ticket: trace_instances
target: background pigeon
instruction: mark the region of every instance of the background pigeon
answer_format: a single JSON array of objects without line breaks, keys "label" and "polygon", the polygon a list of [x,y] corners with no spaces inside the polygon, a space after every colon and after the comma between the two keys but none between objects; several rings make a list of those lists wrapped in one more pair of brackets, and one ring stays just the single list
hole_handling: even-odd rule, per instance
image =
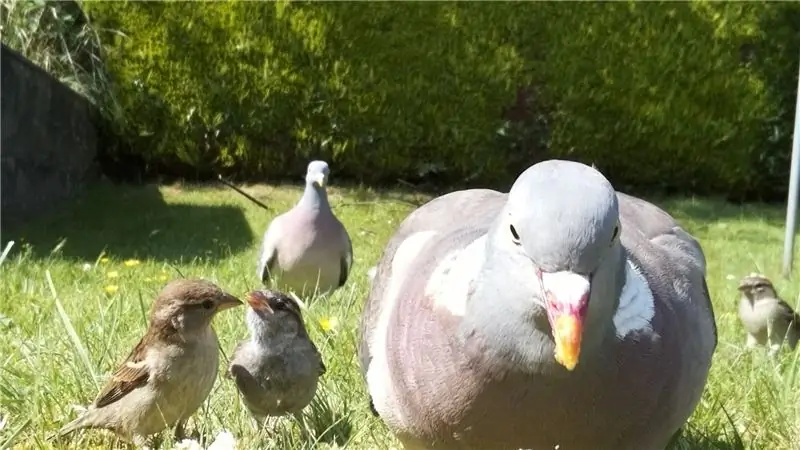
[{"label": "background pigeon", "polygon": [[312,161],[307,169],[305,190],[299,202],[289,211],[275,218],[268,227],[264,235],[257,266],[257,275],[266,285],[277,278],[280,290],[291,290],[305,297],[317,292],[322,293],[330,292],[344,285],[347,280],[353,261],[352,245],[347,231],[331,210],[325,187],[327,183],[329,172],[328,164],[323,161]]}]

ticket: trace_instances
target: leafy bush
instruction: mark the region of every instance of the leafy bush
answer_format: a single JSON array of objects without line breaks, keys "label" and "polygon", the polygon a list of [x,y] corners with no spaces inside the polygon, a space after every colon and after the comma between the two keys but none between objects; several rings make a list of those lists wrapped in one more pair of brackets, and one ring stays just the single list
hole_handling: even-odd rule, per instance
[{"label": "leafy bush", "polygon": [[785,176],[792,116],[793,86],[800,46],[796,5],[765,3],[361,3],[237,2],[111,3],[94,1],[83,3],[97,28],[121,30],[106,41],[107,63],[117,80],[116,91],[128,115],[123,132],[153,172],[207,177],[218,171],[244,177],[296,177],[311,156],[333,160],[337,175],[373,182],[416,177],[423,171],[440,171],[440,181],[469,178],[485,183],[505,179],[544,155],[595,162],[617,185],[745,195],[773,190],[777,178]]},{"label": "leafy bush", "polygon": [[274,175],[300,171],[312,154],[336,160],[336,172],[372,181],[406,175],[419,169],[423,163],[442,164],[458,177],[477,172],[486,177],[498,176],[504,157],[492,148],[496,130],[504,123],[499,113],[513,99],[524,62],[512,47],[476,28],[458,26],[459,7],[444,4],[222,3],[128,3],[123,7],[116,3],[90,2],[86,8],[99,26],[123,31],[110,42],[107,62],[118,78],[118,90],[131,119],[129,132],[149,162],[184,163],[202,173],[220,169],[243,176]]},{"label": "leafy bush", "polygon": [[106,116],[121,119],[122,115],[115,100],[110,80],[104,64],[98,36],[95,29],[89,25],[79,5],[72,1],[50,2],[31,0],[0,0],[0,27],[3,44],[17,51],[103,110]]}]

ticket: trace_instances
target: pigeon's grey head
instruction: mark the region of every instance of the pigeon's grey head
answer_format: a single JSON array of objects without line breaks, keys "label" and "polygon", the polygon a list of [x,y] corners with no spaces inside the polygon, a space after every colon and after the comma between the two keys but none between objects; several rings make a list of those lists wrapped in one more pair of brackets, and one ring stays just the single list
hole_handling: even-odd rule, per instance
[{"label": "pigeon's grey head", "polygon": [[619,207],[616,193],[609,181],[596,169],[580,163],[560,160],[550,160],[532,166],[520,175],[510,190],[502,218],[494,229],[493,243],[503,247],[517,266],[514,270],[530,271],[530,276],[523,274],[524,278],[532,282],[524,289],[533,290],[533,300],[546,310],[555,343],[556,360],[570,371],[577,365],[590,298],[597,302],[608,302],[608,305],[592,305],[612,308],[611,303],[616,302],[621,258]]},{"label": "pigeon's grey head", "polygon": [[742,297],[746,298],[751,304],[764,299],[773,299],[777,298],[777,294],[773,284],[770,280],[762,275],[753,273],[743,278],[740,282],[738,288]]},{"label": "pigeon's grey head", "polygon": [[309,163],[305,179],[307,184],[312,185],[316,185],[322,188],[324,188],[327,184],[330,171],[328,164],[324,161],[316,160]]},{"label": "pigeon's grey head", "polygon": [[288,295],[274,290],[264,289],[250,292],[247,296],[247,300],[249,307],[247,311],[247,324],[253,336],[263,340],[283,337],[292,338],[304,329],[302,315],[298,303]]}]

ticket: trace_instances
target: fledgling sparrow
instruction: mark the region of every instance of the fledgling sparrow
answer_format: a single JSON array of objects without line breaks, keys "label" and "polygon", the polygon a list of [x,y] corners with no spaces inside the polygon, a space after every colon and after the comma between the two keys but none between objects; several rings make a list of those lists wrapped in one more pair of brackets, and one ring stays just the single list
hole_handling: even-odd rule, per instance
[{"label": "fledgling sparrow", "polygon": [[794,312],[792,308],[779,297],[771,281],[762,275],[753,273],[741,280],[738,289],[740,293],[739,315],[747,334],[747,346],[767,345],[772,353],[778,350],[785,339],[788,346],[793,350],[797,345],[800,334],[800,315]]},{"label": "fledgling sparrow", "polygon": [[296,415],[311,402],[316,392],[319,378],[326,372],[326,368],[316,347],[308,336],[298,304],[293,298],[274,290],[261,290],[248,293],[247,299],[249,306],[245,315],[251,339],[239,343],[235,349],[228,370],[243,398],[245,404],[255,420],[262,424],[266,418],[288,414]]},{"label": "fledgling sparrow", "polygon": [[148,437],[174,425],[176,435],[182,438],[185,423],[207,398],[214,384],[218,369],[219,353],[217,337],[210,324],[217,312],[243,304],[237,298],[223,291],[213,283],[197,279],[178,279],[169,282],[158,295],[149,313],[149,326],[144,336],[107,382],[87,411],[59,431],[58,438],[81,428],[99,428],[111,430],[124,440],[143,446]]}]

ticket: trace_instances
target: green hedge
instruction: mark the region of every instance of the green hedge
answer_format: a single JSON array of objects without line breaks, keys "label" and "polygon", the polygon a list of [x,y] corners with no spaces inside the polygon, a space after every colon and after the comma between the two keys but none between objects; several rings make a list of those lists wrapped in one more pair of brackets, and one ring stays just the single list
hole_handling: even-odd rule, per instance
[{"label": "green hedge", "polygon": [[310,157],[331,159],[337,176],[373,182],[415,178],[426,170],[442,170],[440,181],[468,178],[486,184],[510,177],[535,159],[561,157],[597,163],[618,185],[744,195],[785,190],[786,158],[789,154],[800,25],[797,5],[774,3],[469,3],[129,2],[83,2],[97,29],[118,31],[105,34],[106,62],[116,79],[117,93],[128,119],[115,125],[152,171],[203,177],[219,172],[241,177],[296,178]]}]

